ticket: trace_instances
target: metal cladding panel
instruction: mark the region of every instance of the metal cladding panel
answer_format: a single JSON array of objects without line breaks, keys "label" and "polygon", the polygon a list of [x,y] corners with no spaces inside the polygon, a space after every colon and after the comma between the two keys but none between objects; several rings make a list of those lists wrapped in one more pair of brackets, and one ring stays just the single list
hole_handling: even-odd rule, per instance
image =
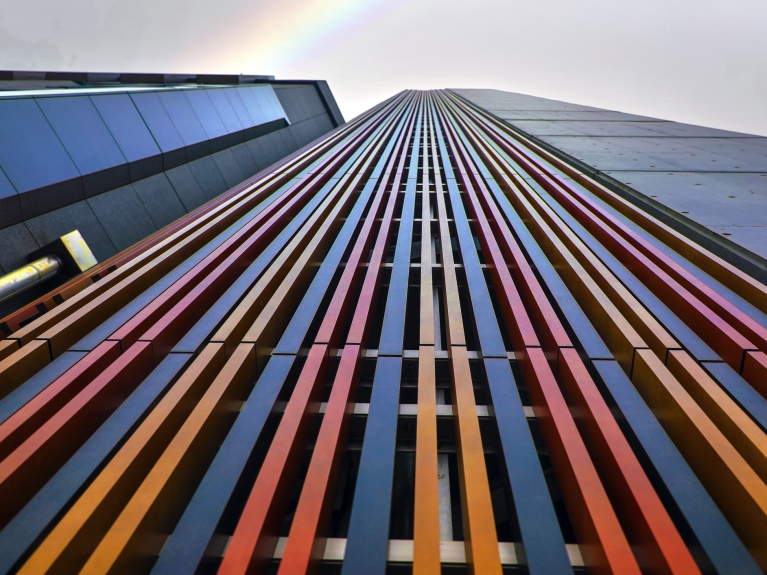
[{"label": "metal cladding panel", "polygon": [[188,211],[177,194],[166,174],[162,173],[136,182],[132,186],[155,225],[159,229],[181,217]]},{"label": "metal cladding panel", "polygon": [[550,121],[538,119],[524,119],[508,118],[513,120],[514,125],[528,133],[539,137],[548,136],[624,137],[673,137],[677,136],[718,138],[727,137],[742,137],[742,134],[709,128],[695,126],[681,125],[674,122],[660,121],[620,121],[616,118],[608,121],[602,121],[598,118],[591,118],[582,120],[572,119],[565,121]]},{"label": "metal cladding panel", "polygon": [[[767,569],[767,287],[732,267],[451,91],[405,91],[174,222],[158,233],[46,299],[46,313],[30,308],[5,322],[0,356],[0,573],[258,573],[429,574],[455,569],[484,574],[665,573],[759,574]],[[275,113],[268,88],[233,88],[225,101],[230,119]],[[187,177],[229,176],[237,157],[223,153],[195,162]],[[308,115],[281,86],[286,108]],[[216,95],[197,111],[216,112]],[[550,110],[574,112],[550,102]],[[529,111],[533,101],[517,99]]]},{"label": "metal cladding panel", "polygon": [[40,246],[35,240],[27,227],[23,224],[16,224],[0,230],[0,243],[11,248],[5,253],[0,256],[0,267],[4,273],[8,273],[29,263],[25,255],[32,252],[36,251]]},{"label": "metal cladding panel", "polygon": [[244,127],[233,105],[226,94],[232,90],[220,89],[211,89],[205,91],[222,121],[228,133],[234,133],[243,129]]},{"label": "metal cladding panel", "polygon": [[130,95],[155,140],[163,153],[183,148],[185,144],[160,100],[156,92],[150,92],[148,93],[134,93]]},{"label": "metal cladding panel", "polygon": [[503,120],[516,130],[528,135],[534,142],[600,183],[691,239],[705,246],[718,256],[762,281],[767,281],[767,219],[763,216],[764,180],[767,176],[766,137],[638,116],[610,110],[560,111],[555,109],[560,103],[545,99],[493,90],[457,90],[456,93]]},{"label": "metal cladding panel", "polygon": [[342,125],[345,121],[326,80],[317,82],[317,86],[321,94],[325,104],[328,108],[333,122],[336,127]]},{"label": "metal cladding panel", "polygon": [[81,177],[79,172],[36,102],[31,99],[1,99],[0,104],[0,166],[16,190],[20,193]]},{"label": "metal cladding panel", "polygon": [[220,137],[228,133],[213,103],[208,95],[208,90],[191,90],[185,92],[185,94],[202,125],[209,139]]},{"label": "metal cladding panel", "polygon": [[251,116],[250,112],[238,90],[224,90],[227,98],[231,104],[239,120],[244,128],[249,128],[255,126],[258,122]]},{"label": "metal cladding panel", "polygon": [[185,145],[190,146],[205,141],[207,137],[206,133],[199,119],[191,105],[184,91],[157,92],[157,96],[174,125]]},{"label": "metal cladding panel", "polygon": [[251,117],[256,125],[263,123],[271,119],[273,112],[267,101],[262,95],[260,89],[248,87],[239,88],[237,92]]},{"label": "metal cladding panel", "polygon": [[127,161],[89,96],[79,97],[45,98],[36,98],[37,102],[81,174],[88,174],[120,165]]},{"label": "metal cladding panel", "polygon": [[289,85],[279,85],[274,89],[280,102],[284,103],[283,107],[289,118],[292,123],[297,123],[322,114],[327,112],[328,108],[323,102],[319,88],[313,84],[301,84]]},{"label": "metal cladding panel", "polygon": [[727,145],[719,143],[717,138],[712,138],[715,142],[712,146],[709,140],[690,137],[683,138],[671,137],[600,137],[596,144],[591,136],[565,136],[553,135],[544,137],[548,143],[601,171],[617,170],[700,172],[767,172],[767,162],[764,145],[759,138],[734,138]]},{"label": "metal cladding panel", "polygon": [[17,192],[13,186],[8,179],[4,172],[0,172],[0,200],[6,198],[15,196]]},{"label": "metal cladding panel", "polygon": [[[195,178],[189,166],[184,165],[167,171],[166,175],[187,212],[191,211],[196,208],[205,203],[206,198],[200,185]],[[253,173],[258,172],[257,168]]]},{"label": "metal cladding panel", "polygon": [[[627,122],[662,122],[663,120],[649,117],[606,110],[596,111],[572,111],[550,110],[509,110],[506,109],[502,110],[497,110],[498,117],[510,121],[516,120],[561,121],[604,121]],[[461,93],[460,89],[456,93]]]},{"label": "metal cladding panel", "polygon": [[[128,185],[99,195],[86,201],[109,236],[116,248],[120,251],[128,247],[157,230],[148,211],[141,201],[132,185]],[[125,214],[132,214],[130,219],[125,218]]]},{"label": "metal cladding panel", "polygon": [[132,162],[159,155],[160,150],[135,106],[129,95],[125,94],[108,94],[110,95],[90,96],[92,101],[128,162]]},{"label": "metal cladding panel", "polygon": [[249,88],[249,90],[258,100],[262,107],[269,115],[270,120],[287,117],[279,100],[276,95],[272,86],[257,86]]}]

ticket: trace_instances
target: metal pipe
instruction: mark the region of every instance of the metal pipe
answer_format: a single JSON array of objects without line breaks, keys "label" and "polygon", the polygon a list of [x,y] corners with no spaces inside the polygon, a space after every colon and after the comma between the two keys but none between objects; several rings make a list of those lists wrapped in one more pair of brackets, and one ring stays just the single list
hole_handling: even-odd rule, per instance
[{"label": "metal pipe", "polygon": [[60,259],[52,254],[39,259],[0,278],[0,302],[4,301],[54,276],[62,269],[63,265]]}]

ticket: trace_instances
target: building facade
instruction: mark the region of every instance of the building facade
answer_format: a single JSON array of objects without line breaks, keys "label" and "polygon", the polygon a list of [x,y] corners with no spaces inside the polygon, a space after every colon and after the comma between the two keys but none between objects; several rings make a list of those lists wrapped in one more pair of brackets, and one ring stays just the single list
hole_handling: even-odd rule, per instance
[{"label": "building facade", "polygon": [[563,573],[763,573],[767,562],[767,286],[748,273],[747,248],[726,252],[728,239],[710,249],[695,240],[705,223],[672,218],[633,187],[631,194],[572,155],[502,117],[501,94],[450,91],[404,91],[64,284],[35,305],[23,308],[4,319],[0,358],[0,573],[304,574]]}]

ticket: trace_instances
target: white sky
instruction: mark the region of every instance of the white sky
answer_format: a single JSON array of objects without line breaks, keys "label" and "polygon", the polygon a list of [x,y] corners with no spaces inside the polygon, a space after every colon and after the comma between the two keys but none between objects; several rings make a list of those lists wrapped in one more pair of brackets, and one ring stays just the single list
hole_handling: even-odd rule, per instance
[{"label": "white sky", "polygon": [[401,89],[457,87],[495,88],[714,127],[767,135],[767,1],[759,0],[439,0],[66,0],[7,0],[0,3],[0,69],[136,72],[273,74],[278,78],[314,78],[327,79],[347,120]]}]

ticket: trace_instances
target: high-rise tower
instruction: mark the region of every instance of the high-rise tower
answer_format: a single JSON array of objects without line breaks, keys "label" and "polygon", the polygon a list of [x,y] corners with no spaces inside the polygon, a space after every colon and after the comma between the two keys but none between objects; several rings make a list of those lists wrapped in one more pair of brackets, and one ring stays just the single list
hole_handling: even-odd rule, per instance
[{"label": "high-rise tower", "polygon": [[[758,250],[733,242],[695,214],[676,213],[653,179],[671,173],[713,182],[701,164],[676,165],[640,144],[600,141],[599,129],[617,138],[716,138],[681,126],[493,91],[401,92],[65,284],[44,299],[43,309],[26,307],[7,318],[0,357],[0,573],[304,574],[471,573],[757,574],[767,569],[767,298]],[[633,146],[638,170],[605,169],[610,156]],[[568,145],[539,131],[570,130]],[[567,119],[565,112],[604,115]]]}]

